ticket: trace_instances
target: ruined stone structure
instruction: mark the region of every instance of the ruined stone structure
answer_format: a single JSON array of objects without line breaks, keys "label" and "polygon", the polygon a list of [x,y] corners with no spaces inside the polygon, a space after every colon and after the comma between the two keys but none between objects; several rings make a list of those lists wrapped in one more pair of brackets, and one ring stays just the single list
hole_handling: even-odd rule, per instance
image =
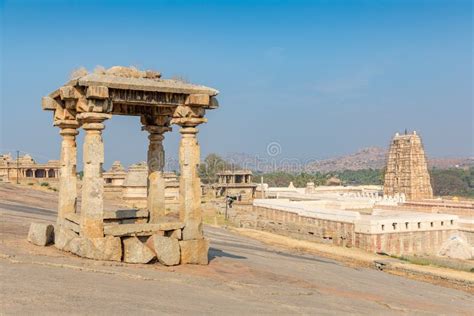
[{"label": "ruined stone structure", "polygon": [[30,155],[26,154],[24,156],[20,156],[18,160],[12,158],[11,154],[0,155],[0,181],[5,182],[12,182],[18,180],[22,182],[27,181],[29,182],[34,181],[57,181],[59,177],[59,161],[55,160],[50,160],[44,164],[37,163]]},{"label": "ruined stone structure", "polygon": [[104,195],[108,198],[113,198],[120,199],[122,198],[123,184],[127,173],[124,168],[119,161],[115,161],[109,170],[103,173],[104,183]]},{"label": "ruined stone structure", "polygon": [[[104,187],[104,194],[108,197],[119,199],[123,201],[127,206],[137,208],[146,208],[147,204],[148,176],[148,168],[145,162],[135,164],[131,165],[126,171],[122,166],[119,170],[117,162],[115,162],[111,169],[104,173],[105,186]],[[163,172],[163,177],[165,184],[165,193],[166,209],[174,210],[178,206],[179,200],[179,181],[175,173],[171,172]]]},{"label": "ruined stone structure", "polygon": [[428,199],[433,197],[432,189],[430,181],[430,177],[428,172],[426,159],[421,139],[414,131],[413,134],[400,135],[397,133],[393,139],[390,148],[388,157],[387,168],[385,175],[384,190],[384,194],[392,196],[398,193],[405,193],[407,200],[415,200]]},{"label": "ruined stone structure", "polygon": [[[183,263],[207,264],[208,240],[204,238],[202,230],[201,199],[200,181],[197,170],[200,162],[200,148],[197,140],[198,126],[206,122],[205,111],[219,107],[215,97],[219,91],[207,87],[174,80],[161,79],[161,75],[156,72],[116,66],[90,74],[83,72],[76,73],[76,77],[44,98],[42,102],[43,110],[54,111],[54,125],[58,127],[62,136],[60,166],[58,215],[55,236],[55,245],[60,249],[72,252],[80,256],[96,259],[147,263],[155,257],[163,264],[172,265]],[[142,129],[149,134],[148,158],[147,207],[142,210],[119,210],[115,212],[104,212],[103,202],[104,186],[102,167],[104,160],[104,147],[102,136],[106,121],[115,115],[137,116],[141,118]],[[181,140],[179,150],[180,175],[179,184],[179,218],[165,217],[164,148],[162,143],[166,132],[171,131],[171,123],[180,126]],[[82,198],[80,210],[76,208],[77,193],[76,182],[76,136],[81,126],[85,132],[83,151],[83,161]],[[145,219],[146,223],[132,222],[137,219]]]},{"label": "ruined stone structure", "polygon": [[257,185],[252,182],[252,172],[249,170],[236,170],[234,171],[229,170],[217,173],[218,179],[218,183],[214,184],[216,197],[234,196],[237,197],[238,201],[251,201],[255,196],[256,189]]}]

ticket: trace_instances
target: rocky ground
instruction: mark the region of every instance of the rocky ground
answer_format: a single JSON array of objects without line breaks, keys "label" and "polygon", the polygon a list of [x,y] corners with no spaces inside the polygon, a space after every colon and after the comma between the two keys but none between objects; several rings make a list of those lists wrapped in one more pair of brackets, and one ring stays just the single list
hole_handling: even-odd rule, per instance
[{"label": "rocky ground", "polygon": [[[0,314],[143,314],[147,313],[178,314],[381,314],[471,314],[474,309],[474,296],[466,292],[409,279],[368,268],[360,267],[317,255],[273,245],[268,245],[225,229],[206,226],[206,235],[211,239],[210,262],[208,266],[189,266],[166,267],[159,265],[137,265],[96,261],[79,258],[71,254],[62,252],[51,246],[43,248],[29,244],[26,240],[29,225],[32,221],[55,222],[56,193],[2,184],[0,188],[1,239],[0,248]],[[107,207],[115,206],[109,203]]]}]

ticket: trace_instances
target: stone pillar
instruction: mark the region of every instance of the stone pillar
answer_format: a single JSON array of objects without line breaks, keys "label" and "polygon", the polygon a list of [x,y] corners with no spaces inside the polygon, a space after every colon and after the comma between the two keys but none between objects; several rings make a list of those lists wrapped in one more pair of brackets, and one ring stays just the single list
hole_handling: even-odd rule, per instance
[{"label": "stone pillar", "polygon": [[102,176],[102,167],[104,160],[104,147],[102,137],[102,131],[105,127],[103,121],[111,117],[111,114],[97,113],[90,113],[88,112],[79,114],[78,117],[82,124],[83,128],[86,132],[84,139],[83,152],[83,162],[84,166],[83,171],[81,213],[81,220],[80,224],[81,230],[81,235],[90,238],[103,237],[103,188],[104,184]]},{"label": "stone pillar", "polygon": [[160,217],[165,216],[165,180],[163,174],[164,162],[165,154],[162,142],[164,138],[163,133],[171,129],[168,127],[153,125],[146,125],[141,128],[149,132],[149,142],[147,159],[148,165],[147,199],[147,204],[149,212],[149,223],[157,223]]},{"label": "stone pillar", "polygon": [[77,179],[76,174],[77,154],[76,135],[80,132],[76,129],[80,126],[76,120],[63,120],[54,124],[60,128],[60,134],[62,137],[60,159],[59,195],[58,198],[58,215],[57,222],[60,224],[62,220],[69,214],[72,214],[76,212],[77,195]]},{"label": "stone pillar", "polygon": [[200,163],[200,148],[196,136],[198,132],[197,125],[206,121],[202,118],[182,118],[174,121],[181,126],[180,134],[182,135],[179,150],[180,176],[180,186],[179,190],[180,196],[180,201],[179,218],[184,222],[185,226],[183,230],[183,240],[196,239],[203,239],[202,229],[201,194],[201,184],[198,172],[198,168]]}]

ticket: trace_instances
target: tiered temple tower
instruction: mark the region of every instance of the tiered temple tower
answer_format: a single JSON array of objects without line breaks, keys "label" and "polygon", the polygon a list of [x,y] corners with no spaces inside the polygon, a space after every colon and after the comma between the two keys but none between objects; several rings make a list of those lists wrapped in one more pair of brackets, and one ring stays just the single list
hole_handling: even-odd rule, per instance
[{"label": "tiered temple tower", "polygon": [[413,134],[408,134],[402,135],[396,134],[391,143],[388,157],[387,168],[385,175],[384,190],[384,194],[393,196],[398,193],[405,193],[407,200],[416,200],[433,198],[433,194],[428,171],[426,159],[421,139],[414,130]]}]

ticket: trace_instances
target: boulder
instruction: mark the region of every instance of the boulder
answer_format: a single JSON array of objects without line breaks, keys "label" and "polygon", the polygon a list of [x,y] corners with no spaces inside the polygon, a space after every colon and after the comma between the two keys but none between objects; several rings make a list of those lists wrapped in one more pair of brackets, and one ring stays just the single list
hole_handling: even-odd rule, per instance
[{"label": "boulder", "polygon": [[471,247],[469,243],[459,236],[452,236],[445,242],[443,244],[438,254],[441,256],[445,256],[450,258],[459,259],[469,260],[473,258],[473,247]]},{"label": "boulder", "polygon": [[151,260],[155,258],[155,253],[150,248],[145,245],[136,237],[129,237],[123,239],[123,261],[129,263],[147,263],[151,261]]},{"label": "boulder", "polygon": [[207,265],[208,261],[209,239],[198,239],[196,240],[185,240],[179,241],[180,248],[181,252],[181,264],[196,264]]},{"label": "boulder", "polygon": [[71,230],[61,226],[58,226],[57,230],[55,231],[54,238],[55,247],[61,250],[66,251],[70,251],[69,244],[74,238],[78,238],[79,236],[78,234]]},{"label": "boulder", "polygon": [[167,266],[178,265],[180,262],[180,248],[178,239],[156,235],[152,235],[147,241],[146,245],[155,251],[158,261],[162,264]]},{"label": "boulder", "polygon": [[39,246],[45,246],[54,242],[54,226],[50,224],[40,223],[31,223],[28,235],[27,240],[32,243]]},{"label": "boulder", "polygon": [[79,237],[72,239],[69,244],[70,251],[75,254],[79,256],[97,260],[117,261],[121,261],[122,255],[122,245],[120,237],[107,236],[105,237],[95,238]]}]

